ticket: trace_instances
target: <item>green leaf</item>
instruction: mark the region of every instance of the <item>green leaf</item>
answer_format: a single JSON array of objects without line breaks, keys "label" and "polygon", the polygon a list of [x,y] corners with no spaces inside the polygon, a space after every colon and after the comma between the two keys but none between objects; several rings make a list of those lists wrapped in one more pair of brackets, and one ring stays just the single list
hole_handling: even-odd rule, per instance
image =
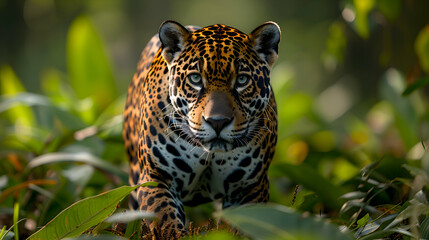
[{"label": "green leaf", "polygon": [[15,240],[19,240],[19,236],[18,232],[19,234],[18,226],[19,212],[20,206],[18,202],[17,201],[14,205],[13,223],[14,226]]},{"label": "green leaf", "polygon": [[429,218],[424,219],[423,221],[420,225],[420,239],[429,239]]},{"label": "green leaf", "polygon": [[320,239],[333,240],[352,239],[352,237],[339,231],[335,226],[321,219],[317,219],[309,216],[305,217],[301,214],[293,211],[292,209],[279,205],[250,205],[224,210],[218,214],[229,223],[235,226],[254,239]]},{"label": "green leaf", "polygon": [[80,115],[84,115],[88,110],[85,106],[87,100],[80,101],[77,97],[74,91],[68,82],[66,82],[68,76],[55,69],[47,69],[42,73],[41,80],[41,86],[44,93],[56,106],[61,106],[62,109],[66,109],[66,111],[79,113]]},{"label": "green leaf", "polygon": [[299,92],[291,94],[286,94],[282,89],[276,96],[276,101],[282,104],[278,108],[278,115],[282,117],[279,118],[279,126],[282,126],[283,130],[279,132],[279,139],[284,139],[288,136],[292,135],[295,133],[308,130],[310,127],[306,124],[302,129],[300,125],[302,119],[307,118],[311,118],[312,114],[313,106],[313,98],[309,95],[303,92]]},{"label": "green leaf", "polygon": [[11,232],[11,229],[15,227],[15,224],[19,224],[21,222],[25,220],[25,218],[23,218],[18,221],[7,230],[5,232],[4,229],[6,229],[6,225],[4,226],[3,227],[2,232],[0,234],[0,240],[11,240],[16,234],[13,232]]},{"label": "green leaf", "polygon": [[347,38],[345,33],[344,26],[339,22],[333,22],[329,27],[329,35],[326,41],[326,50],[324,56],[325,66],[329,66],[333,65],[335,67],[338,63],[343,64],[345,51],[347,46]]},{"label": "green leaf", "polygon": [[[127,227],[124,236],[125,237],[131,240],[136,240],[140,239],[141,233],[141,227],[142,221],[140,220],[134,220],[136,221],[129,222],[127,225]],[[132,238],[130,237],[133,236]]]},{"label": "green leaf", "polygon": [[6,226],[5,224],[0,232],[0,239],[2,239],[3,235],[5,235],[6,230]]},{"label": "green leaf", "polygon": [[115,166],[91,154],[83,152],[73,153],[62,153],[59,152],[55,153],[51,153],[45,154],[35,158],[28,164],[27,168],[34,168],[42,165],[49,164],[65,162],[81,162],[92,165],[97,168],[114,174],[120,178],[124,182],[128,182],[128,174],[122,171]]},{"label": "green leaf", "polygon": [[358,227],[362,227],[367,224],[370,218],[370,217],[368,212],[364,217],[360,218],[357,222]]},{"label": "green leaf", "polygon": [[0,68],[0,75],[1,83],[0,81],[1,90],[1,94],[4,95],[13,95],[21,92],[25,92],[25,89],[14,72],[12,68],[8,65],[5,65]]},{"label": "green leaf", "polygon": [[[226,240],[233,240],[242,239],[240,238],[238,238],[231,233],[219,231],[211,231],[204,235],[200,234],[202,235],[191,236],[183,238],[185,240]],[[244,239],[246,239],[247,238],[242,238]]]},{"label": "green leaf", "polygon": [[41,229],[29,237],[28,240],[45,239],[58,239],[76,237],[80,235],[85,231],[101,222],[109,216],[115,211],[117,206],[122,200],[125,197],[132,191],[139,187],[139,186],[154,185],[153,183],[144,183],[146,184],[130,187],[132,186],[123,186],[98,195],[81,200],[75,203],[61,212],[52,220]]},{"label": "green leaf", "polygon": [[380,12],[385,16],[385,18],[389,20],[389,21],[393,21],[398,18],[401,12],[402,4],[402,0],[377,0],[377,7]]},{"label": "green leaf", "polygon": [[90,98],[94,102],[95,106],[89,106],[92,110],[92,116],[90,111],[86,117],[87,123],[95,120],[95,114],[109,105],[117,96],[117,91],[110,65],[105,53],[102,42],[95,28],[88,17],[84,16],[80,16],[73,21],[68,33],[67,44],[67,64],[71,79],[71,85],[80,99]]},{"label": "green leaf", "polygon": [[[9,65],[5,65],[0,68],[0,95],[7,97],[7,98],[12,97],[20,93],[25,92],[25,89],[12,69]],[[20,125],[29,126],[33,126],[35,122],[35,118],[33,113],[31,109],[27,106],[23,106],[11,105],[7,112],[7,116],[12,123],[16,123]],[[3,99],[0,103],[3,106]]]},{"label": "green leaf", "polygon": [[369,38],[370,34],[369,14],[373,9],[375,5],[375,0],[353,0],[353,3],[355,7],[356,13],[356,29],[358,33],[362,38],[367,39]]},{"label": "green leaf", "polygon": [[415,91],[428,85],[429,85],[429,76],[424,76],[426,77],[421,78],[410,85],[406,88],[402,94],[402,96],[407,96],[409,95]]},{"label": "green leaf", "polygon": [[429,25],[426,25],[420,32],[418,35],[416,39],[415,46],[415,50],[420,62],[420,64],[423,70],[428,74],[429,74]]},{"label": "green leaf", "polygon": [[65,107],[68,109],[73,109],[77,106],[78,99],[74,91],[67,81],[69,76],[55,69],[51,68],[47,68],[42,72],[40,81],[41,87],[45,96],[50,97],[51,101],[58,105]]},{"label": "green leaf", "polygon": [[99,235],[95,236],[89,235],[80,236],[75,238],[65,238],[68,240],[128,240],[128,238],[121,237],[119,236],[111,235],[107,235],[103,234],[105,235]]},{"label": "green leaf", "polygon": [[[8,229],[5,233],[4,231],[4,235],[0,235],[0,240],[12,240],[14,238],[15,234],[11,231],[10,230],[12,229]],[[4,227],[6,227],[5,225]]]},{"label": "green leaf", "polygon": [[305,164],[297,165],[287,163],[283,163],[275,166],[270,169],[271,176],[276,177],[283,176],[287,176],[295,182],[301,184],[306,188],[315,192],[323,201],[327,205],[333,209],[339,209],[345,201],[344,199],[340,199],[341,196],[347,192],[337,186],[336,186],[326,179],[321,176],[317,171],[310,166]]}]

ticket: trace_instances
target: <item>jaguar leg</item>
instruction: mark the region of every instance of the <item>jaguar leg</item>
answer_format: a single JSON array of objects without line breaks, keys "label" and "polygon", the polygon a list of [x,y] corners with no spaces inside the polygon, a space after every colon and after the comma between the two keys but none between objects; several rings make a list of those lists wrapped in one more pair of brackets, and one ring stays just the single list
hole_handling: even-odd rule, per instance
[{"label": "jaguar leg", "polygon": [[265,174],[260,177],[258,181],[250,185],[243,188],[239,188],[232,191],[223,199],[223,203],[222,207],[225,208],[247,204],[258,203],[265,203],[269,201],[269,182],[268,178],[266,174]]},{"label": "jaguar leg", "polygon": [[151,229],[158,227],[162,230],[163,229],[176,229],[184,231],[185,217],[183,205],[169,190],[165,185],[160,184],[156,187],[148,186],[138,188],[137,193],[137,200],[140,210],[151,212],[155,214],[155,220],[148,223]]}]

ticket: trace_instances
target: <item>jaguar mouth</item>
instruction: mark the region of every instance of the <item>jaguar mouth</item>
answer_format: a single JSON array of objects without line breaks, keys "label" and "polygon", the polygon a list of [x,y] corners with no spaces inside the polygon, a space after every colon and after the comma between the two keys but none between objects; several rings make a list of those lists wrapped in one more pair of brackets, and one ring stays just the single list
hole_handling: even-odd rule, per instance
[{"label": "jaguar mouth", "polygon": [[202,147],[208,152],[225,152],[229,151],[234,148],[233,144],[224,139],[217,137],[213,139],[212,139],[207,142],[202,144]]},{"label": "jaguar mouth", "polygon": [[239,136],[232,137],[231,139],[225,139],[218,136],[214,138],[210,139],[201,138],[197,136],[195,136],[189,128],[184,128],[183,124],[182,126],[181,126],[173,121],[173,118],[168,117],[167,116],[165,120],[168,125],[170,129],[178,135],[178,137],[188,142],[192,145],[202,147],[205,151],[210,152],[225,152],[230,151],[235,148],[245,146],[249,141],[251,136],[249,134],[249,129],[246,129],[245,133]]}]

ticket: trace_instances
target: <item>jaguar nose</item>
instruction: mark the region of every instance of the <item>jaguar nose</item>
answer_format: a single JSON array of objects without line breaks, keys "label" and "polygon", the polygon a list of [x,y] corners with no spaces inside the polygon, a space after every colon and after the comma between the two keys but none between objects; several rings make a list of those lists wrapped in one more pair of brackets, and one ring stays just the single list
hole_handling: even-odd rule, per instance
[{"label": "jaguar nose", "polygon": [[224,127],[226,127],[232,120],[232,118],[228,118],[223,116],[211,116],[204,120],[213,128],[218,136]]}]

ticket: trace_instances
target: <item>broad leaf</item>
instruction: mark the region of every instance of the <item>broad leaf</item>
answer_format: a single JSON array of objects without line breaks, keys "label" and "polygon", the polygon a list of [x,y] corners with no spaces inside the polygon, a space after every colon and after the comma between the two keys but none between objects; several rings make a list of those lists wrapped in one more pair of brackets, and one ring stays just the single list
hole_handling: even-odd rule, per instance
[{"label": "broad leaf", "polygon": [[93,109],[84,116],[88,123],[94,121],[96,116],[94,110],[101,110],[108,106],[117,96],[117,92],[111,67],[105,53],[102,42],[95,28],[88,17],[80,16],[74,20],[70,27],[68,34],[67,45],[67,63],[71,78],[71,85],[80,99],[90,98],[96,105],[89,106]]},{"label": "broad leaf", "polygon": [[237,227],[253,239],[304,239],[335,240],[352,239],[352,237],[339,231],[335,226],[321,219],[317,219],[309,216],[305,217],[301,214],[293,211],[292,209],[279,205],[251,205],[236,208],[228,209],[221,212],[219,215],[229,223]]},{"label": "broad leaf", "polygon": [[79,236],[85,231],[101,222],[109,216],[115,211],[117,206],[122,200],[125,197],[132,191],[140,186],[149,185],[155,185],[152,183],[144,183],[146,184],[131,187],[129,186],[123,186],[109,191],[96,196],[84,199],[75,203],[61,212],[52,220],[41,229],[29,237],[28,240],[47,239],[59,239],[75,237]]},{"label": "broad leaf", "polygon": [[[20,93],[25,92],[25,88],[21,83],[11,67],[9,65],[5,65],[0,68],[0,95],[5,96],[8,98],[16,95]],[[11,122],[26,126],[32,126],[35,122],[35,118],[33,113],[29,107],[16,105],[12,105],[7,112],[7,116]],[[4,105],[3,98],[1,103],[0,101],[0,106]]]}]

